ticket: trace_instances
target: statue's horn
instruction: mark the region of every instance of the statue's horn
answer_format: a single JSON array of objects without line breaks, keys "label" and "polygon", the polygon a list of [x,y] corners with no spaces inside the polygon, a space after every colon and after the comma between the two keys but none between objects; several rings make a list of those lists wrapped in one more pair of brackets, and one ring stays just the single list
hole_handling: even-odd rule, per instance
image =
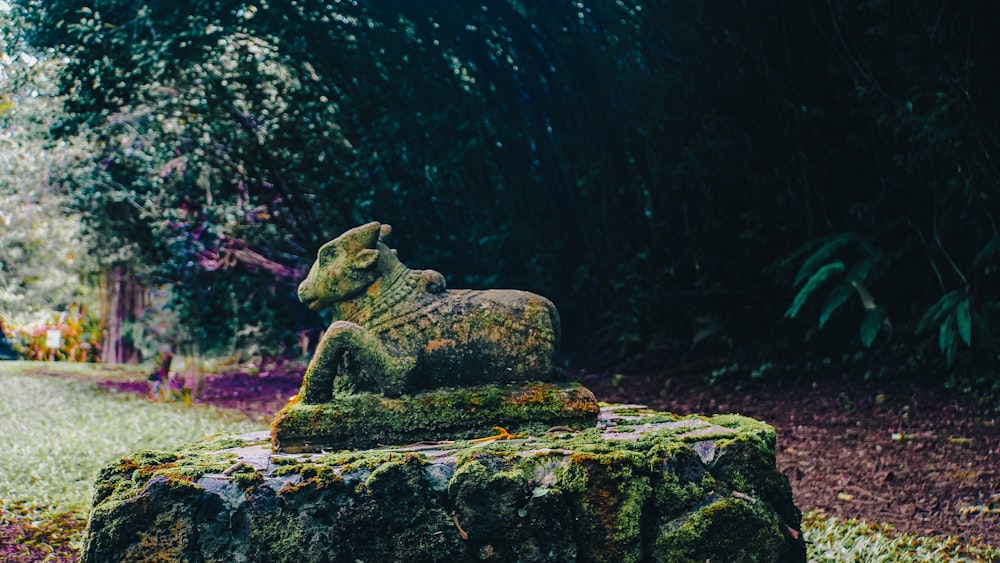
[{"label": "statue's horn", "polygon": [[381,227],[380,223],[376,222],[371,222],[348,231],[343,237],[349,241],[349,245],[355,248],[367,248],[374,249],[377,243]]}]

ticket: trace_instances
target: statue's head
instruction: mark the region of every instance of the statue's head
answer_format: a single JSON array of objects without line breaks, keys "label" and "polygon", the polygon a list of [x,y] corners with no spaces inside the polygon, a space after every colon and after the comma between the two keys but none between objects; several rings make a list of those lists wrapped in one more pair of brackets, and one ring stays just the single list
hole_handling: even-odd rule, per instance
[{"label": "statue's head", "polygon": [[313,310],[319,310],[354,297],[361,293],[380,276],[377,266],[380,254],[379,237],[388,235],[391,226],[372,222],[349,230],[321,247],[316,260],[306,278],[298,288],[298,298]]}]

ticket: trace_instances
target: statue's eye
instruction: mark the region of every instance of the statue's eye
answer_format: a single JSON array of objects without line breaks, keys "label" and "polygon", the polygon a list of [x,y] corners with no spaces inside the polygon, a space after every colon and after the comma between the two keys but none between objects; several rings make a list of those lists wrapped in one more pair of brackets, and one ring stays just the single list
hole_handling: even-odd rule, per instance
[{"label": "statue's eye", "polygon": [[325,261],[329,261],[335,258],[335,248],[331,247],[321,247],[318,254],[319,259]]}]

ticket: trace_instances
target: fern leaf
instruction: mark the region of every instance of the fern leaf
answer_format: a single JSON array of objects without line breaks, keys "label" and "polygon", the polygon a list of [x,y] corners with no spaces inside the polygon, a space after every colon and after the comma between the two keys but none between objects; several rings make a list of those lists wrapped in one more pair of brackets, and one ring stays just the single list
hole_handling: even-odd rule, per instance
[{"label": "fern leaf", "polygon": [[849,282],[855,282],[859,283],[865,281],[868,275],[879,260],[881,258],[877,256],[863,260],[854,265],[847,273],[846,277]]},{"label": "fern leaf", "polygon": [[865,348],[870,348],[870,347],[878,333],[885,317],[885,309],[882,307],[871,309],[867,309],[862,320],[860,331],[861,341]]},{"label": "fern leaf", "polygon": [[817,273],[823,263],[828,261],[833,254],[840,248],[852,240],[853,235],[846,233],[830,236],[824,244],[817,249],[803,264],[800,268],[792,285],[797,287],[816,273]]},{"label": "fern leaf", "polygon": [[775,270],[788,268],[793,263],[798,262],[801,257],[812,251],[815,247],[819,246],[823,243],[823,239],[812,239],[798,248],[790,255],[779,260],[766,268],[769,270]]},{"label": "fern leaf", "polygon": [[845,284],[841,284],[832,290],[829,295],[819,319],[819,328],[822,329],[831,316],[840,306],[844,304],[854,291],[852,286]]},{"label": "fern leaf", "polygon": [[957,290],[948,293],[943,296],[933,305],[928,309],[918,323],[915,330],[916,334],[920,334],[930,326],[940,323],[942,318],[947,314],[953,311],[955,306],[961,294]]},{"label": "fern leaf", "polygon": [[972,330],[970,308],[970,303],[968,297],[957,304],[956,311],[956,322],[958,333],[967,346],[971,347]]},{"label": "fern leaf", "polygon": [[839,260],[820,267],[817,271],[815,271],[795,297],[792,304],[784,315],[788,318],[794,318],[805,303],[810,295],[830,277],[845,270],[844,263]]},{"label": "fern leaf", "polygon": [[[955,313],[953,309],[950,314],[939,324],[939,350],[947,355],[949,349],[953,346],[956,333],[955,322]],[[950,366],[950,359],[948,363]]]}]

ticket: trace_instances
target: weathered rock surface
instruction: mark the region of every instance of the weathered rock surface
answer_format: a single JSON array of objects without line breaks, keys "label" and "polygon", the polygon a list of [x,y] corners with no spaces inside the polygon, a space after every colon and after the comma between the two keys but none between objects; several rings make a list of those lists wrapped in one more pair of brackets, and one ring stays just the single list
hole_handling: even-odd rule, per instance
[{"label": "weathered rock surface", "polygon": [[667,561],[676,562],[805,561],[799,514],[786,479],[774,469],[775,434],[771,426],[737,415],[681,418],[635,406],[603,407],[597,427],[579,432],[557,426],[544,433],[507,440],[463,440],[331,453],[273,454],[266,433],[219,438],[175,451],[138,453],[108,466],[99,475],[83,553],[84,563],[147,561],[211,562],[354,561]]}]

